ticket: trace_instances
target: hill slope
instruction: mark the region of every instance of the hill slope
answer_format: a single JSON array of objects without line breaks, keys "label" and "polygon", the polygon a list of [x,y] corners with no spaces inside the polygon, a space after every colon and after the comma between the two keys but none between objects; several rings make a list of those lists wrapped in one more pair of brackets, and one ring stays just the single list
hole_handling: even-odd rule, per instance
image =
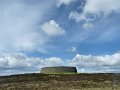
[{"label": "hill slope", "polygon": [[120,90],[120,74],[103,74],[105,73],[97,74],[39,74],[35,73],[37,74],[28,74],[18,75],[4,76],[0,77],[0,90],[84,90],[111,90],[115,89],[116,90]]}]

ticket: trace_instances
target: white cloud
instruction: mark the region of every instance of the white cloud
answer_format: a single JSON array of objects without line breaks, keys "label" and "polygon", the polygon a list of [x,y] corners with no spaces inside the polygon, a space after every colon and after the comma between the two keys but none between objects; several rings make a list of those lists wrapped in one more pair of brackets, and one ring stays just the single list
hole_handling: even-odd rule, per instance
[{"label": "white cloud", "polygon": [[48,11],[52,9],[50,8],[54,5],[54,1],[52,2],[47,2],[49,3],[43,2],[37,2],[37,5],[35,1],[34,4],[28,4],[28,2],[24,2],[23,0],[16,0],[8,1],[10,0],[6,0],[2,2],[1,3],[2,7],[0,9],[0,50],[12,51],[23,50],[35,50],[39,49],[40,52],[42,52],[46,43],[49,40],[39,31],[38,30],[39,26],[36,26],[44,20],[43,15],[45,18],[45,14],[48,15]]},{"label": "white cloud", "polygon": [[82,6],[83,11],[81,12],[75,11],[71,11],[70,15],[69,16],[70,19],[73,19],[77,22],[86,21],[87,22],[91,22],[95,20],[93,19],[100,18],[105,18],[111,14],[114,13],[120,13],[120,0],[85,0],[86,2],[84,6]]},{"label": "white cloud", "polygon": [[1,53],[0,58],[0,70],[1,74],[0,75],[16,74],[21,73],[37,72],[40,72],[40,68],[42,67],[53,66],[57,66],[61,65],[60,66],[64,65],[64,62],[61,58],[53,57],[43,59],[41,58],[28,57],[22,53],[16,53],[12,54],[8,53]]},{"label": "white cloud", "polygon": [[0,53],[0,73],[1,71],[0,75],[4,75],[15,74],[35,72],[40,72],[40,68],[50,66],[76,66],[78,70],[78,72],[88,72],[86,73],[95,72],[118,72],[116,73],[120,72],[120,54],[119,52],[111,55],[98,56],[88,55],[81,55],[77,54],[73,59],[69,60],[64,60],[58,57],[43,58],[35,57],[29,57],[22,53]]},{"label": "white cloud", "polygon": [[76,47],[72,47],[68,49],[68,52],[76,52],[77,50],[77,48]]},{"label": "white cloud", "polygon": [[58,0],[57,6],[59,7],[59,6],[63,4],[68,5],[73,1],[76,1],[74,0]]},{"label": "white cloud", "polygon": [[102,16],[107,16],[114,12],[119,13],[120,11],[120,0],[86,0],[86,4],[84,8],[84,11],[82,12],[87,13],[94,14],[98,16],[104,15]]},{"label": "white cloud", "polygon": [[80,12],[75,11],[71,11],[69,15],[69,19],[74,19],[77,23],[83,20],[88,21],[90,20],[86,18],[85,15],[78,13]]},{"label": "white cloud", "polygon": [[120,65],[119,67],[120,61],[120,53],[116,53],[112,55],[97,56],[89,55],[81,55],[77,54],[69,63],[69,65],[72,65],[77,67],[80,73],[81,71],[88,72],[120,72]]},{"label": "white cloud", "polygon": [[88,29],[93,27],[93,24],[88,22],[87,22],[83,24],[83,28]]},{"label": "white cloud", "polygon": [[65,35],[65,30],[58,25],[60,24],[58,24],[53,20],[48,21],[50,22],[45,23],[42,25],[41,26],[41,30],[46,34],[49,36],[54,36]]}]

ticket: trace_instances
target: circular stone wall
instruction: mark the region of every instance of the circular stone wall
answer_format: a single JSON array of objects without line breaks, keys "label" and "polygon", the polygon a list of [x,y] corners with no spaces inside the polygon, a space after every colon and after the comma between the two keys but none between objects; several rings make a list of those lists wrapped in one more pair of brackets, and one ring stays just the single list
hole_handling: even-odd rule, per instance
[{"label": "circular stone wall", "polygon": [[41,73],[49,74],[60,73],[77,73],[77,71],[76,67],[70,67],[64,66],[60,66],[58,67],[45,67],[41,68]]}]

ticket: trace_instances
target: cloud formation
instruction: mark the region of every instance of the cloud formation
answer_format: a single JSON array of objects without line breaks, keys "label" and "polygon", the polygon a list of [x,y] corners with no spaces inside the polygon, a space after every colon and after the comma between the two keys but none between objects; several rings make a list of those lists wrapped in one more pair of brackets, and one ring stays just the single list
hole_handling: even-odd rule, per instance
[{"label": "cloud formation", "polygon": [[[0,69],[1,75],[17,73],[35,72],[39,72],[40,68],[46,66],[65,65],[76,66],[80,72],[120,72],[120,54],[119,52],[112,55],[97,56],[89,55],[76,55],[72,60],[66,60],[59,57],[55,57],[60,55],[64,58],[74,54],[80,50],[80,48],[86,48],[79,52],[89,53],[94,53],[91,51],[100,50],[101,53],[106,50],[110,51],[110,53],[119,48],[119,34],[120,36],[119,29],[119,25],[120,2],[119,0],[50,0],[52,1],[46,0],[37,0],[33,1],[27,0],[1,0],[0,11],[0,51],[11,52],[9,53],[0,53]],[[71,52],[75,52],[64,55],[62,54],[66,53],[66,49],[71,45],[79,47],[78,51],[76,47],[72,47],[67,51]],[[66,19],[68,16],[68,12],[70,12],[69,18],[74,20],[80,24],[76,24]],[[21,53],[9,54],[15,52],[23,52],[29,55],[29,51],[32,52],[31,57],[26,56],[25,54]],[[38,52],[42,57],[42,55],[47,57],[50,56],[54,56],[54,57],[44,58],[36,57],[32,57],[32,55],[38,56]],[[111,41],[111,45],[107,46],[110,43],[103,43],[107,41]],[[94,21],[100,20],[98,19],[102,19],[96,23],[94,28]],[[55,37],[66,35],[66,37],[58,38]],[[52,52],[46,54],[43,52],[48,52],[45,50],[52,51]],[[78,1],[79,3],[70,3],[75,1]],[[94,48],[94,50],[88,49],[89,47]],[[104,50],[100,49],[105,45]],[[77,5],[82,2],[85,1],[81,5]],[[91,30],[82,30],[85,29],[89,29]],[[58,7],[55,7],[57,3]],[[61,22],[60,26],[58,22]],[[93,47],[97,45],[99,47]],[[100,52],[96,52],[97,55]],[[72,12],[71,10],[76,10]],[[63,7],[59,6],[63,5]],[[81,24],[83,27],[82,29]],[[92,30],[90,28],[94,29]]]},{"label": "cloud formation", "polygon": [[[21,53],[16,53],[12,54],[8,53],[1,53],[0,58],[0,69],[1,73],[0,75],[1,75],[5,74],[3,75],[16,74],[14,73],[18,74],[18,72],[21,73],[37,72],[39,72],[41,67],[51,66],[55,66],[64,65],[64,61],[60,58],[55,57],[45,58],[46,59],[41,58],[27,57],[25,54]],[[10,73],[5,73],[8,72]]]},{"label": "cloud formation", "polygon": [[69,5],[72,1],[76,1],[74,0],[58,0],[57,5],[58,7],[62,5],[62,4]]},{"label": "cloud formation", "polygon": [[120,65],[119,67],[120,61],[120,53],[116,53],[112,55],[97,56],[89,55],[81,55],[77,54],[69,63],[70,65],[77,66],[80,72],[82,71],[85,72],[119,72],[120,70]]},{"label": "cloud formation", "polygon": [[54,36],[65,35],[65,31],[61,26],[60,28],[59,24],[57,24],[54,20],[50,20],[50,21],[45,23],[42,25],[41,26],[41,30],[46,34],[49,36]]},{"label": "cloud formation", "polygon": [[0,56],[0,70],[1,74],[0,75],[16,74],[19,72],[20,73],[38,72],[40,71],[40,68],[48,66],[76,66],[78,70],[78,72],[85,72],[89,73],[94,72],[118,72],[116,73],[120,72],[120,65],[119,67],[120,61],[120,53],[119,52],[112,55],[97,56],[89,55],[83,55],[77,54],[73,59],[69,60],[65,60],[58,57],[41,58],[35,57],[29,57],[22,53],[1,53]]},{"label": "cloud formation", "polygon": [[93,24],[88,22],[83,24],[83,28],[88,29],[93,27]]},{"label": "cloud formation", "polygon": [[89,22],[93,22],[95,19],[100,18],[105,18],[112,14],[113,13],[120,13],[120,0],[85,0],[85,5],[82,5],[80,9],[82,9],[82,12],[75,11],[71,11],[69,17],[70,19],[74,19],[76,22],[80,22],[84,21],[88,23]]},{"label": "cloud formation", "polygon": [[47,17],[46,14],[48,14],[48,10],[49,10],[53,9],[51,8],[54,4],[54,0],[53,2],[45,3],[47,2],[39,2],[39,0],[36,2],[38,3],[34,2],[33,4],[28,4],[27,0],[26,1],[22,0],[13,0],[11,1],[7,0],[3,0],[0,2],[2,6],[0,6],[0,50],[10,51],[29,50],[38,50],[38,48],[41,53],[42,51],[43,53],[45,44],[47,41],[49,39],[42,35],[42,34],[40,30],[38,32],[39,25],[38,27],[38,23],[41,23],[43,20],[44,19],[43,16],[46,17]]}]

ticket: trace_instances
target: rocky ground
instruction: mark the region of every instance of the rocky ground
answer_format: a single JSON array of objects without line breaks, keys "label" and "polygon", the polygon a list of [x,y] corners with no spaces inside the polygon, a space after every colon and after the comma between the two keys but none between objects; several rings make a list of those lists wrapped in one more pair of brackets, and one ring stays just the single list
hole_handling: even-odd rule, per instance
[{"label": "rocky ground", "polygon": [[103,73],[99,74],[29,74],[17,75],[5,76],[1,76],[0,79],[0,90],[120,90],[120,74],[112,74]]}]

